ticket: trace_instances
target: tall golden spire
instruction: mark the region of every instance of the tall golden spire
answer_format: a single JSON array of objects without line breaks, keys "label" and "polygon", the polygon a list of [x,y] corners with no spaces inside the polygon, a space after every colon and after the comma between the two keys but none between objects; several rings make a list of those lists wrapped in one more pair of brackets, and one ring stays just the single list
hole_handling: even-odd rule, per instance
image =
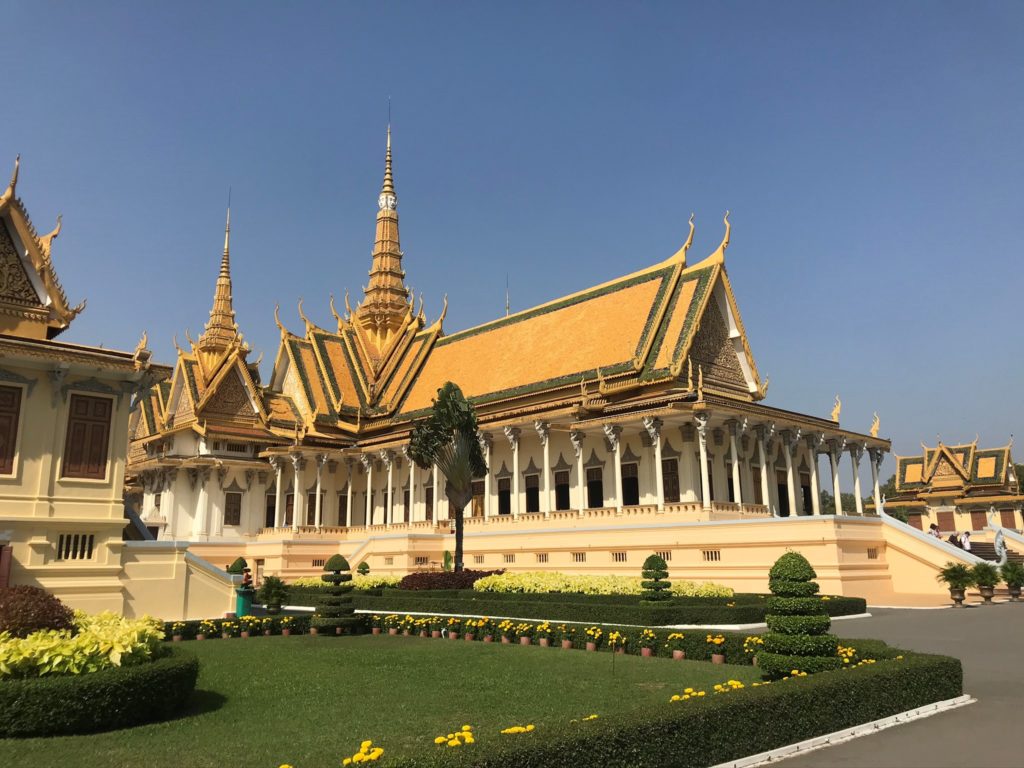
[{"label": "tall golden spire", "polygon": [[397,196],[395,192],[392,171],[391,129],[388,123],[384,178],[378,200],[378,211],[376,223],[376,234],[368,285],[364,290],[364,298],[355,313],[357,320],[376,342],[379,347],[384,347],[403,324],[409,312],[409,293],[404,283],[405,274],[401,263],[403,255],[400,246],[397,206]]},{"label": "tall golden spire", "polygon": [[216,283],[213,303],[206,326],[196,345],[197,350],[201,352],[222,352],[240,339],[234,316],[230,270],[230,203],[227,210],[224,245],[219,274]]}]

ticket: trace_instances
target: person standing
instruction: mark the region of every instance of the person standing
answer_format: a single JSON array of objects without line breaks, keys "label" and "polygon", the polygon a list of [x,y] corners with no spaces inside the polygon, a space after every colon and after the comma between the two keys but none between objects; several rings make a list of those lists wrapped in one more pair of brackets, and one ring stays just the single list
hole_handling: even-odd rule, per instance
[{"label": "person standing", "polygon": [[971,550],[970,537],[970,531],[966,531],[961,534],[960,539],[960,545],[964,550],[969,552]]}]

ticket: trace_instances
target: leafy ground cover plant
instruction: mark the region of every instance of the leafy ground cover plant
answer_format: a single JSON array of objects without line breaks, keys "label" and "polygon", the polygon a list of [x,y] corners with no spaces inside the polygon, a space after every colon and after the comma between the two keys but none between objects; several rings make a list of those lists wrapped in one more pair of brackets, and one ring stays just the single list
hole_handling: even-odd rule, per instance
[{"label": "leafy ground cover plant", "polygon": [[24,637],[41,629],[64,630],[73,629],[74,615],[73,611],[52,594],[40,588],[24,585],[0,589],[0,632],[5,632],[15,637]]}]

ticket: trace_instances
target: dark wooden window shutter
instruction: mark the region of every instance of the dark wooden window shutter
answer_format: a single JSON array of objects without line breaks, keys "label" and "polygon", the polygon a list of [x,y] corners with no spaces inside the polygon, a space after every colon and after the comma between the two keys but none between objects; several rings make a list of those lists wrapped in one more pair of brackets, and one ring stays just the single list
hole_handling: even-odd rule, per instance
[{"label": "dark wooden window shutter", "polygon": [[17,387],[0,386],[0,474],[8,475],[13,473],[16,444],[20,414],[21,398],[21,389]]},{"label": "dark wooden window shutter", "polygon": [[70,399],[68,427],[63,468],[63,476],[73,478],[104,479],[106,475],[112,406],[112,400],[105,398],[73,394]]}]

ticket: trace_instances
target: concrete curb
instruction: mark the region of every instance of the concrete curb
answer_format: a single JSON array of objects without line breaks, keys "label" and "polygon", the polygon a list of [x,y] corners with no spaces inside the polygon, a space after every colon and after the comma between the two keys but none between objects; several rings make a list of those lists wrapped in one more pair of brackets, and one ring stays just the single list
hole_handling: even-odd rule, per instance
[{"label": "concrete curb", "polygon": [[898,725],[929,717],[939,713],[968,705],[977,702],[972,696],[966,694],[959,697],[930,704],[891,716],[768,751],[713,766],[712,768],[751,768],[775,763],[786,758],[802,755],[815,750],[842,743]]}]

